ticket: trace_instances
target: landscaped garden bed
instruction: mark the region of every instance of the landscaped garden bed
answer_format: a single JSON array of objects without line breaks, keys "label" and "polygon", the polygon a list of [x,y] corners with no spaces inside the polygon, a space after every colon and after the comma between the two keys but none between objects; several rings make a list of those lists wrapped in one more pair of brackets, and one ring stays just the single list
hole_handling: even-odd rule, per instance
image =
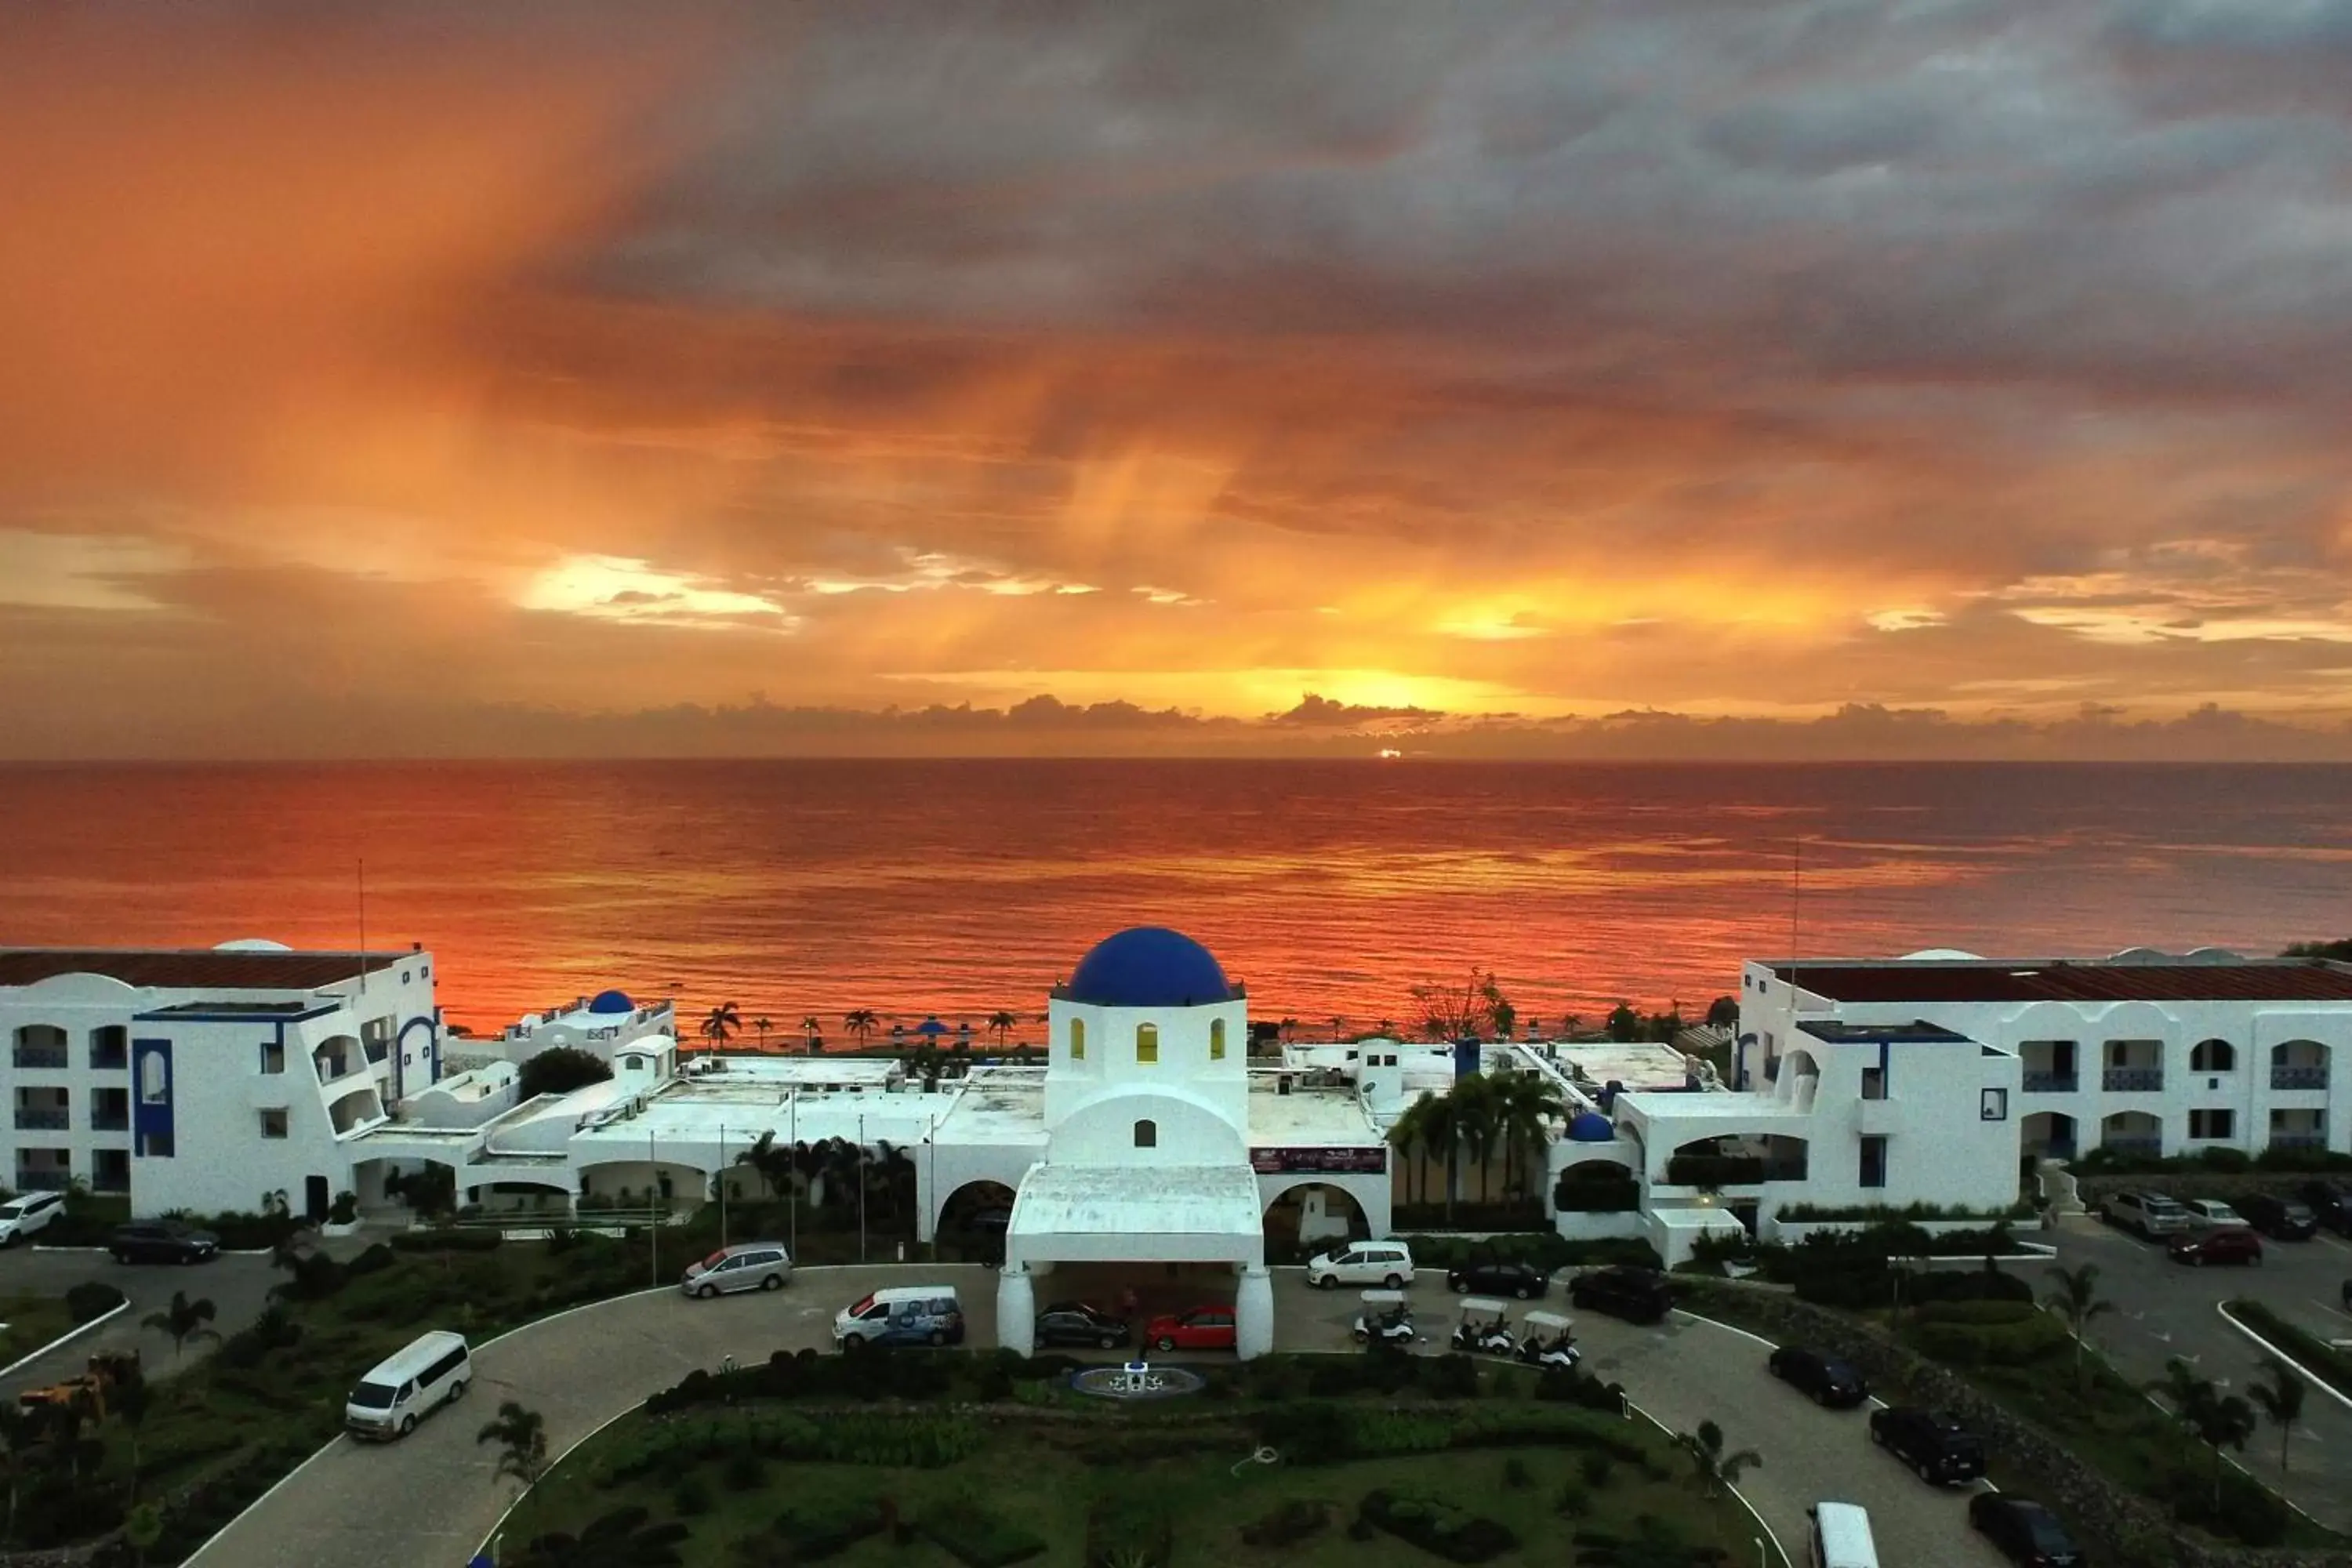
[{"label": "landscaped garden bed", "polygon": [[69,1331],[78,1321],[66,1298],[20,1294],[0,1300],[0,1366],[11,1365]]}]

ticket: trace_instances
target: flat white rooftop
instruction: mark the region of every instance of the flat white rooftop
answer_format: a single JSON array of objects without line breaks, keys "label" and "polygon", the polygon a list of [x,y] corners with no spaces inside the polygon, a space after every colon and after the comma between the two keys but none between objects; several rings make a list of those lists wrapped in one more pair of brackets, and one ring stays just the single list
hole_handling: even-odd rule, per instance
[{"label": "flat white rooftop", "polygon": [[1582,1072],[1596,1091],[1614,1080],[1628,1089],[1680,1089],[1687,1080],[1689,1058],[1669,1045],[1646,1042],[1580,1042],[1556,1046],[1557,1060],[1564,1067],[1572,1064]]},{"label": "flat white rooftop", "polygon": [[1297,1087],[1287,1095],[1280,1093],[1276,1082],[1253,1075],[1247,1104],[1249,1142],[1259,1147],[1340,1146],[1378,1145],[1383,1139],[1352,1089]]},{"label": "flat white rooftop", "polygon": [[1650,1121],[1721,1120],[1754,1123],[1784,1120],[1801,1122],[1810,1121],[1811,1112],[1769,1095],[1729,1091],[1651,1092],[1622,1095],[1617,1104],[1633,1108]]},{"label": "flat white rooftop", "polygon": [[1255,1241],[1263,1236],[1257,1177],[1248,1166],[1122,1165],[1048,1163],[1034,1168],[1019,1186],[1009,1229],[1015,1237],[1235,1237]]}]

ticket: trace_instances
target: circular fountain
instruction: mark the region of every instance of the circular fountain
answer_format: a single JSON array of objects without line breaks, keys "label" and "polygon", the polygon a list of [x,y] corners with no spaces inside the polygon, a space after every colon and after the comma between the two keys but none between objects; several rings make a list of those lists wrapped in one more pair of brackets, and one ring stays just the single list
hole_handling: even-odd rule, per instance
[{"label": "circular fountain", "polygon": [[1139,1401],[1166,1398],[1197,1392],[1205,1385],[1201,1375],[1178,1367],[1155,1367],[1144,1361],[1133,1361],[1118,1367],[1103,1366],[1083,1369],[1070,1373],[1069,1385],[1076,1391],[1091,1396],[1121,1401]]}]

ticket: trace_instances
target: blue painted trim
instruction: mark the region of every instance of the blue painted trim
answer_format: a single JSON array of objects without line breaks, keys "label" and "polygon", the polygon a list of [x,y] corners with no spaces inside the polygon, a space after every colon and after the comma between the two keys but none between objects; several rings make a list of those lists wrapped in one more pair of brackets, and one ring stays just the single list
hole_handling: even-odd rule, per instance
[{"label": "blue painted trim", "polygon": [[[173,1041],[161,1038],[133,1039],[131,1048],[131,1088],[133,1154],[141,1158],[168,1158],[176,1154],[173,1118]],[[149,1103],[145,1095],[145,1062],[159,1058],[163,1069],[163,1096],[160,1103]],[[173,1155],[153,1155],[147,1152],[148,1139],[159,1134],[173,1144]]]},{"label": "blue painted trim", "polygon": [[394,1097],[395,1100],[405,1098],[404,1064],[408,1051],[409,1035],[420,1027],[427,1031],[426,1044],[428,1066],[434,1058],[438,1019],[419,1016],[411,1019],[401,1027],[393,1044],[394,1066]]}]

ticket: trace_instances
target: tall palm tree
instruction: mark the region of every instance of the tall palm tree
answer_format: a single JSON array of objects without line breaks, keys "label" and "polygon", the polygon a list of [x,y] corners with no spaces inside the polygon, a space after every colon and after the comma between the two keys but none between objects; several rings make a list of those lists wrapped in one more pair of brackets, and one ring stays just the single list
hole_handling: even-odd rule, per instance
[{"label": "tall palm tree", "polygon": [[1502,1136],[1503,1122],[1496,1080],[1482,1073],[1457,1081],[1447,1097],[1456,1102],[1455,1116],[1461,1141],[1477,1169],[1480,1180],[1480,1202],[1490,1201],[1489,1173],[1493,1153]]},{"label": "tall palm tree", "polygon": [[1435,1096],[1425,1091],[1402,1112],[1391,1124],[1387,1134],[1387,1142],[1408,1161],[1410,1201],[1417,1206],[1422,1201],[1424,1185],[1423,1179],[1428,1151],[1428,1123],[1427,1108],[1435,1102]]},{"label": "tall palm tree", "polygon": [[2292,1429],[2300,1420],[2308,1385],[2294,1369],[2275,1356],[2264,1356],[2259,1366],[2266,1380],[2249,1384],[2248,1395],[2265,1418],[2281,1432],[2281,1472],[2285,1474],[2289,1465],[2288,1443]]},{"label": "tall palm tree", "polygon": [[752,1020],[752,1026],[756,1029],[758,1047],[764,1050],[769,1034],[772,1026],[772,1019],[762,1016]]},{"label": "tall palm tree", "polygon": [[728,1001],[711,1008],[699,1026],[699,1033],[711,1043],[714,1048],[723,1048],[730,1036],[741,1027],[741,1019],[735,1002]]},{"label": "tall palm tree", "polygon": [[812,1052],[822,1037],[823,1026],[821,1020],[816,1015],[805,1015],[800,1026],[805,1037],[807,1046]]},{"label": "tall palm tree", "polygon": [[149,1314],[143,1321],[143,1326],[162,1331],[173,1340],[175,1363],[190,1339],[219,1340],[221,1335],[207,1326],[216,1318],[216,1307],[209,1299],[190,1300],[184,1291],[174,1291],[167,1310]]},{"label": "tall palm tree", "polygon": [[1452,1092],[1441,1097],[1425,1092],[1418,1103],[1421,1113],[1421,1141],[1425,1150],[1444,1150],[1445,1169],[1445,1203],[1448,1226],[1452,1224],[1458,1186],[1458,1158],[1464,1134],[1461,1106]]},{"label": "tall palm tree", "polygon": [[1011,1032],[1018,1026],[1018,1020],[1013,1013],[1008,1010],[998,1010],[991,1015],[986,1025],[988,1031],[996,1037],[1001,1045],[1007,1041]]},{"label": "tall palm tree", "polygon": [[514,1478],[527,1490],[545,1469],[547,1459],[547,1441],[543,1416],[509,1399],[500,1404],[497,1417],[481,1427],[478,1433],[477,1445],[497,1442],[502,1447],[495,1475]]},{"label": "tall palm tree", "polygon": [[1519,1186],[1532,1168],[1533,1160],[1545,1149],[1549,1122],[1566,1118],[1568,1107],[1559,1089],[1548,1077],[1528,1071],[1496,1079],[1493,1091],[1498,1110],[1504,1148],[1507,1191],[1514,1187],[1514,1156],[1518,1158]]},{"label": "tall palm tree", "polygon": [[734,1163],[753,1167],[773,1195],[790,1192],[795,1167],[793,1151],[789,1146],[777,1144],[773,1129],[763,1131],[754,1143],[736,1155]]},{"label": "tall palm tree", "polygon": [[844,1015],[844,1027],[857,1038],[862,1049],[878,1024],[877,1016],[872,1010],[861,1008]]},{"label": "tall palm tree", "polygon": [[2075,1343],[2075,1376],[2079,1386],[2084,1374],[2084,1352],[2088,1326],[2097,1317],[2116,1311],[2115,1304],[2097,1296],[2096,1281],[2099,1270],[2095,1264],[2086,1263],[2073,1268],[2055,1267],[2045,1271],[2053,1283],[2042,1297],[2042,1307],[2057,1315],[2066,1325]]},{"label": "tall palm tree", "polygon": [[2174,1416],[2190,1436],[2213,1450],[2213,1504],[2218,1511],[2221,1492],[2223,1447],[2243,1448],[2257,1428],[2253,1407],[2237,1395],[2221,1395],[2213,1382],[2197,1376],[2191,1364],[2177,1355],[2168,1361],[2166,1377],[2147,1384],[2149,1391],[2162,1396],[2171,1407]]},{"label": "tall palm tree", "polygon": [[1724,1454],[1724,1435],[1714,1420],[1703,1420],[1695,1434],[1680,1434],[1677,1439],[1692,1459],[1695,1474],[1704,1492],[1709,1499],[1719,1498],[1728,1489],[1736,1488],[1739,1476],[1750,1468],[1762,1466],[1762,1455],[1751,1448]]}]

